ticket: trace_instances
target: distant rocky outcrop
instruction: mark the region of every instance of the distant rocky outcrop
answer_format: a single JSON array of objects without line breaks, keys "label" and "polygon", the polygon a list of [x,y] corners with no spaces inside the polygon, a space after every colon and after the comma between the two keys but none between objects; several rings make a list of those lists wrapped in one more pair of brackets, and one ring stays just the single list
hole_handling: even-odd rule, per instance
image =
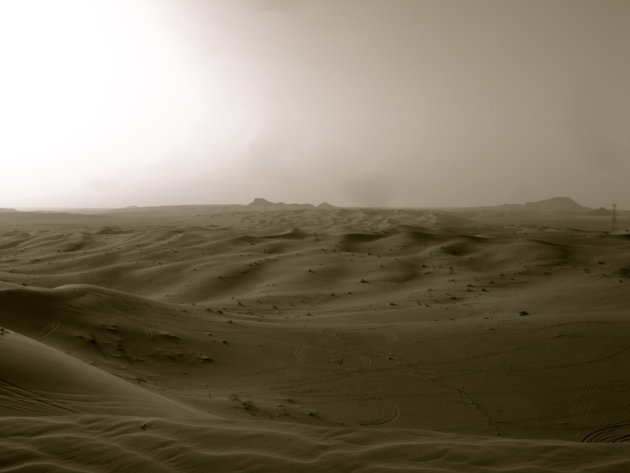
[{"label": "distant rocky outcrop", "polygon": [[503,210],[530,213],[586,213],[592,210],[579,204],[574,200],[568,197],[556,197],[548,199],[532,202],[528,202],[524,204],[508,204],[498,207]]},{"label": "distant rocky outcrop", "polygon": [[524,207],[535,211],[556,212],[582,212],[591,210],[582,206],[569,197],[557,197],[534,202],[527,202]]},{"label": "distant rocky outcrop", "polygon": [[17,212],[17,210],[12,208],[0,208],[0,213],[13,212]]},{"label": "distant rocky outcrop", "polygon": [[317,206],[317,208],[322,210],[331,209],[335,209],[338,208],[332,205],[327,202],[323,202]]},{"label": "distant rocky outcrop", "polygon": [[279,202],[271,202],[263,198],[256,198],[246,206],[255,210],[299,210],[313,209],[316,207],[311,204],[289,203]]},{"label": "distant rocky outcrop", "polygon": [[253,201],[246,205],[249,207],[260,208],[271,208],[277,205],[263,198],[255,198]]}]

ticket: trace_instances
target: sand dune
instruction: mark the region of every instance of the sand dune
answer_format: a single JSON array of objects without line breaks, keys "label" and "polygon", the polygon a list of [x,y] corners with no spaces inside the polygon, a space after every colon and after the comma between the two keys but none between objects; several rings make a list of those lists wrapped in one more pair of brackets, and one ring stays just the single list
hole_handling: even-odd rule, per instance
[{"label": "sand dune", "polygon": [[29,416],[86,413],[122,415],[195,415],[195,410],[144,390],[32,339],[4,329],[0,346],[0,415],[25,415]]},{"label": "sand dune", "polygon": [[598,217],[572,229],[550,225],[547,215],[534,223],[530,214],[520,223],[491,213],[266,206],[264,213],[237,206],[136,209],[93,215],[62,214],[56,222],[49,214],[13,212],[0,222],[0,381],[0,459],[0,471],[128,471],[321,471],[624,471],[630,467],[630,408],[626,399],[630,388],[629,305],[630,248],[626,238],[588,229]]}]

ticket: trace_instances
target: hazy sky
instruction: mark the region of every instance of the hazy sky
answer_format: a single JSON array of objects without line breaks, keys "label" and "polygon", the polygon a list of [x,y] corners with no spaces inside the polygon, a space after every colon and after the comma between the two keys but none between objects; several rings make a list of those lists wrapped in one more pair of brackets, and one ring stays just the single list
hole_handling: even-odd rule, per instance
[{"label": "hazy sky", "polygon": [[615,202],[630,209],[630,0],[48,0],[0,1],[0,207],[111,206],[200,203],[245,203],[258,196],[285,201],[328,201],[341,205],[478,205],[535,200],[561,195],[571,196],[584,205],[601,206]]}]

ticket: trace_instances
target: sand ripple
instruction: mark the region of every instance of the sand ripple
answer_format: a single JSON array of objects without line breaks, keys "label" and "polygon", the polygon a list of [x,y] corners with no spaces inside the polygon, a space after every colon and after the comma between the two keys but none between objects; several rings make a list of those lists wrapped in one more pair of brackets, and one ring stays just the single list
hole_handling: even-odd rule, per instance
[{"label": "sand ripple", "polygon": [[179,472],[264,472],[329,471],[386,472],[393,471],[442,472],[615,472],[630,471],[630,447],[619,444],[583,444],[558,441],[521,441],[457,435],[417,430],[353,430],[341,428],[319,428],[271,422],[266,424],[209,420],[170,420],[139,417],[87,416],[20,418],[4,418],[0,430],[0,472]]}]

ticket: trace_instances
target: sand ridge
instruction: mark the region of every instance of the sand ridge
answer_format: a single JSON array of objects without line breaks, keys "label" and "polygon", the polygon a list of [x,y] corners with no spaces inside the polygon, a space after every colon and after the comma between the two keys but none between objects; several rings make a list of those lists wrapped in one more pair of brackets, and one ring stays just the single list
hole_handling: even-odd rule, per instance
[{"label": "sand ridge", "polygon": [[507,471],[564,473],[575,472],[622,472],[630,467],[627,448],[621,444],[580,444],[558,441],[534,441],[476,437],[417,430],[390,429],[386,430],[322,428],[285,424],[196,420],[173,420],[153,417],[76,415],[67,416],[19,418],[5,417],[1,426],[0,453],[7,466],[0,466],[0,471],[109,472],[153,471],[157,472],[208,471],[287,472],[314,472],[337,471],[382,472],[412,471],[421,472],[464,472],[478,473]]}]

